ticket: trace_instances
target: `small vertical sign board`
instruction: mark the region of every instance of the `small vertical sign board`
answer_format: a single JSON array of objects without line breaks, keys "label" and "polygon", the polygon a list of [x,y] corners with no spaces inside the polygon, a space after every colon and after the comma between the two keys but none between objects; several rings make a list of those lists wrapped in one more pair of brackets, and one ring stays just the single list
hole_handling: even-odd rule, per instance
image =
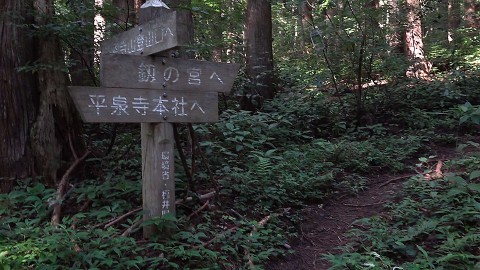
[{"label": "small vertical sign board", "polygon": [[[85,122],[118,122],[141,123],[142,165],[142,193],[144,222],[166,214],[175,214],[174,155],[174,140],[173,123],[194,123],[218,121],[218,92],[228,93],[232,87],[234,79],[240,67],[238,64],[229,64],[150,56],[187,44],[188,29],[178,22],[176,12],[160,7],[148,7],[141,10],[140,15],[141,25],[103,42],[101,62],[101,87],[89,87],[73,86],[68,88],[77,108]],[[144,238],[149,238],[157,232],[154,225],[143,227]]]}]

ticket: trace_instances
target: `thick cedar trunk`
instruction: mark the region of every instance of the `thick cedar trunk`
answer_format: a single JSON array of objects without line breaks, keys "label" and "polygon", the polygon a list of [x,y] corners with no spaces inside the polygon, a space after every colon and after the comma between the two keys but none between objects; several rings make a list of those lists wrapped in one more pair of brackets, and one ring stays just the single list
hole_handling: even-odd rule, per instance
[{"label": "thick cedar trunk", "polygon": [[[37,96],[34,77],[28,72],[19,72],[18,68],[22,67],[33,60],[34,55],[32,50],[33,40],[26,30],[18,25],[33,23],[30,16],[14,16],[20,14],[26,14],[31,8],[29,1],[9,0],[2,0],[0,4],[0,46],[0,168],[0,192],[7,192],[14,186],[15,179],[27,177],[33,175],[33,159],[29,142],[29,131],[35,117],[37,108],[35,101]],[[5,14],[12,14],[12,16],[2,16]]]},{"label": "thick cedar trunk", "polygon": [[[66,75],[61,70],[65,68],[64,61],[57,39],[43,27],[49,23],[49,18],[53,17],[53,3],[46,0],[34,0],[33,5],[27,6],[32,1],[20,1],[8,0],[0,3],[2,14],[11,14],[15,16],[0,16],[0,112],[0,141],[5,142],[0,145],[0,181],[4,187],[3,191],[7,191],[11,186],[8,180],[35,176],[43,176],[46,184],[52,185],[56,182],[58,173],[62,166],[62,160],[66,161],[70,155],[68,144],[68,140],[71,136],[74,146],[79,146],[78,150],[83,150],[81,138],[81,127],[76,120],[73,106],[66,91]],[[34,38],[32,32],[21,26],[36,23],[43,35]],[[18,68],[25,67],[28,63],[36,63],[35,72],[19,72]],[[36,13],[35,17],[28,18],[33,8]]]},{"label": "thick cedar trunk", "polygon": [[242,105],[243,109],[252,110],[259,109],[262,105],[264,100],[274,98],[273,77],[273,61],[272,38],[272,14],[270,1],[266,0],[248,0],[247,7],[246,32],[246,75],[251,81],[252,85],[247,89],[247,93],[242,101]]},{"label": "thick cedar trunk", "polygon": [[[39,99],[39,107],[36,118],[31,130],[31,143],[35,164],[35,168],[38,174],[43,176],[45,183],[50,185],[55,184],[58,178],[59,170],[64,169],[63,161],[70,161],[72,154],[69,147],[69,140],[72,140],[72,144],[78,149],[77,153],[82,153],[84,149],[81,137],[81,126],[73,104],[67,92],[66,85],[67,80],[66,75],[62,70],[64,66],[63,58],[57,37],[52,34],[47,34],[37,38],[38,45],[35,46],[38,59],[35,60],[42,66],[37,72],[37,78],[38,90],[40,94]],[[34,0],[34,6],[36,14],[35,23],[41,28],[50,23],[54,13],[52,0]]]},{"label": "thick cedar trunk", "polygon": [[408,59],[413,63],[407,70],[406,74],[408,77],[423,78],[427,78],[430,72],[432,64],[427,60],[424,54],[423,36],[422,31],[422,26],[420,14],[420,0],[406,0],[406,24],[404,44],[404,50]]}]

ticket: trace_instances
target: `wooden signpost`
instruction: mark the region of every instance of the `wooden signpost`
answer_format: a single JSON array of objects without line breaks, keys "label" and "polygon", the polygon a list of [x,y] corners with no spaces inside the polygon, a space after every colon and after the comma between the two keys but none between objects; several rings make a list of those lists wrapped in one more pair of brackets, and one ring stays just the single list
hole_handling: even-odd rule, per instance
[{"label": "wooden signpost", "polygon": [[184,31],[176,31],[182,27],[181,23],[177,19],[177,15],[175,11],[171,12],[163,12],[161,17],[152,20],[112,37],[101,44],[102,53],[126,54],[141,55],[149,55],[153,54],[183,45],[186,39],[183,35]]},{"label": "wooden signpost", "polygon": [[[142,192],[144,221],[167,214],[175,214],[174,155],[174,135],[172,123],[183,122],[193,123],[218,121],[218,92],[228,93],[232,87],[234,79],[240,67],[238,64],[226,64],[201,61],[151,56],[187,43],[188,30],[178,21],[176,12],[158,7],[148,7],[140,11],[141,25],[103,42],[101,62],[101,87],[70,87],[69,91],[76,106],[85,122],[120,122],[141,123],[142,165]],[[156,233],[156,226],[150,225],[143,228],[144,237],[149,238]]]},{"label": "wooden signpost", "polygon": [[149,89],[119,88],[91,87],[70,87],[70,93],[82,117],[85,122],[109,122],[132,123],[158,123],[162,122],[175,123],[191,123],[214,122],[218,121],[218,92],[173,91]]},{"label": "wooden signpost", "polygon": [[109,87],[144,88],[186,91],[205,92],[222,92],[228,94],[231,90],[236,75],[239,69],[239,64],[230,64],[193,60],[159,57],[146,57],[130,55],[108,54],[101,56],[102,64],[100,75],[102,86]]}]

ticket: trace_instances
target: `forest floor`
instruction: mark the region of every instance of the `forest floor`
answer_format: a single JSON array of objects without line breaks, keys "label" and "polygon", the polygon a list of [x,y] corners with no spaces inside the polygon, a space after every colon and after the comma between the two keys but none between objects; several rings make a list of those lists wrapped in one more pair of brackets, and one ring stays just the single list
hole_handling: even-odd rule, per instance
[{"label": "forest floor", "polygon": [[[386,174],[369,176],[367,188],[355,195],[347,194],[337,196],[328,200],[322,205],[311,205],[302,210],[303,221],[300,225],[300,233],[299,238],[292,241],[291,245],[294,253],[282,258],[273,260],[267,265],[267,269],[274,270],[327,270],[331,264],[325,259],[324,255],[341,253],[340,247],[348,243],[349,239],[346,233],[352,228],[365,228],[358,220],[377,215],[386,215],[385,205],[391,202],[400,201],[399,194],[405,181],[418,173],[412,171],[397,175]],[[441,160],[447,160],[456,156],[456,149],[452,147],[433,146],[433,153]]]}]

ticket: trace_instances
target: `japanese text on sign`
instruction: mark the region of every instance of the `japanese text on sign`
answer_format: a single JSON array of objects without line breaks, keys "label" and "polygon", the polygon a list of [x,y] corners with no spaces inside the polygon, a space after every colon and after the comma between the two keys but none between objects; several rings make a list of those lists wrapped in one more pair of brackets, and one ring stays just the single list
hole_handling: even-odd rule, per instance
[{"label": "japanese text on sign", "polygon": [[128,54],[142,51],[145,49],[164,42],[169,38],[174,36],[174,35],[171,29],[167,27],[159,27],[161,28],[151,30],[144,33],[140,30],[138,35],[134,36],[127,40],[124,40],[114,45],[108,52],[119,54]]},{"label": "japanese text on sign", "polygon": [[162,152],[161,153],[161,160],[162,168],[161,172],[162,178],[162,184],[164,185],[164,189],[162,192],[162,208],[161,212],[163,216],[164,215],[170,212],[170,191],[168,188],[168,180],[170,180],[170,152],[168,151],[164,151]]},{"label": "japanese text on sign", "polygon": [[188,113],[195,112],[205,114],[205,110],[200,105],[197,100],[188,100],[184,97],[174,97],[169,99],[164,96],[160,96],[150,99],[140,96],[134,97],[130,100],[126,97],[118,95],[110,97],[105,95],[91,94],[89,96],[90,104],[87,106],[95,109],[96,115],[100,116],[103,113],[120,116],[134,114],[145,115],[150,114],[165,115],[169,113],[175,116],[188,116]]},{"label": "japanese text on sign", "polygon": [[[158,69],[155,64],[145,64],[142,62],[138,68],[138,82],[144,82],[148,83],[159,82],[168,82],[175,83],[179,81],[181,74],[179,70],[175,67],[167,66],[162,70]],[[188,85],[195,85],[199,86],[202,85],[202,79],[212,80],[217,83],[224,84],[224,81],[220,77],[215,71],[209,73],[206,77],[202,78],[202,69],[197,67],[194,67],[187,69]]]}]

